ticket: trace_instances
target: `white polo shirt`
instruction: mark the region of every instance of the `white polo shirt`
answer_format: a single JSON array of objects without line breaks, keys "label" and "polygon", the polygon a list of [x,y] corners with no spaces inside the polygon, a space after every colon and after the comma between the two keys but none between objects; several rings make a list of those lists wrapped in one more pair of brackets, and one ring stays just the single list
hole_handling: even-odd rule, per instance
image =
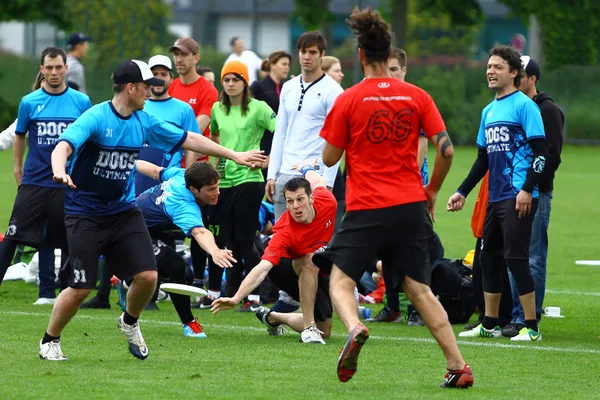
[{"label": "white polo shirt", "polygon": [[322,161],[322,152],[325,142],[319,135],[327,115],[331,109],[337,97],[343,90],[337,82],[324,73],[323,76],[311,83],[302,82],[301,75],[284,83],[280,96],[280,103],[270,157],[268,173],[268,179],[275,179],[280,174],[301,175],[300,172],[291,170],[291,166],[302,161],[318,158],[319,172],[325,178],[327,186],[333,187],[339,163],[330,168],[325,167]]}]

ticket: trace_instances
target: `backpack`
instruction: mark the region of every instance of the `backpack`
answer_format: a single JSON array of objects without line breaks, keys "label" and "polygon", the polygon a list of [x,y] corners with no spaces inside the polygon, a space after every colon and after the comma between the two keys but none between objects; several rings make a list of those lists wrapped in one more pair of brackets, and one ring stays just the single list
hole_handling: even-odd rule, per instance
[{"label": "backpack", "polygon": [[438,298],[448,315],[449,320],[451,324],[462,324],[467,322],[475,311],[476,305],[474,300],[474,296],[472,274],[472,268],[463,264],[461,259],[452,259],[443,258],[434,262],[432,269],[431,290]]}]

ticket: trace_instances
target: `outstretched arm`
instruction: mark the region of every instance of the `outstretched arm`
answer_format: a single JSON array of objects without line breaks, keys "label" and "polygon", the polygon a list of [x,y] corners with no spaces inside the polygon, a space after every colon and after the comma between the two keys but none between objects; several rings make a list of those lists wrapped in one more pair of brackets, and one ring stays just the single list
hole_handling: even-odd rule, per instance
[{"label": "outstretched arm", "polygon": [[160,173],[163,169],[163,168],[149,162],[141,160],[136,160],[136,171],[146,176],[156,180],[160,180]]},{"label": "outstretched arm", "polygon": [[230,309],[236,306],[262,282],[273,267],[272,263],[266,260],[261,260],[244,279],[237,292],[232,298],[222,297],[217,299],[212,303],[211,312],[215,314],[222,310]]},{"label": "outstretched arm", "polygon": [[76,188],[70,176],[66,172],[66,167],[67,159],[73,154],[73,150],[70,144],[65,141],[60,141],[55,147],[51,155],[51,162],[53,174],[53,178],[55,182],[64,184],[72,188]]},{"label": "outstretched arm", "polygon": [[232,263],[237,263],[237,259],[233,258],[231,250],[222,250],[217,246],[213,235],[207,228],[197,227],[192,230],[192,235],[201,248],[207,252],[212,258],[215,264],[222,268],[228,268],[232,267]]},{"label": "outstretched arm", "polygon": [[302,174],[309,182],[313,191],[318,187],[326,187],[326,182],[324,178],[315,171],[315,167],[319,159],[315,158],[312,162],[306,160],[292,166],[292,170],[296,170],[302,173]]},{"label": "outstretched arm", "polygon": [[258,151],[254,150],[247,152],[235,152],[216,143],[200,134],[188,134],[182,146],[185,149],[192,150],[199,153],[230,159],[238,164],[254,168],[262,163],[266,161],[266,156],[262,155],[263,151]]}]

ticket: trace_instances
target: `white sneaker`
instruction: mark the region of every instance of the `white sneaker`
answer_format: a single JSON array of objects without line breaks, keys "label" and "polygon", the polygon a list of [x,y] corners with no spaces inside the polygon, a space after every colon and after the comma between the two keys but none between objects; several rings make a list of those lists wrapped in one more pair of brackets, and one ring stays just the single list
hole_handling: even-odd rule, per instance
[{"label": "white sneaker", "polygon": [[137,358],[142,360],[148,358],[148,349],[145,342],[140,329],[138,321],[132,325],[125,324],[123,320],[124,313],[118,319],[118,325],[120,330],[124,333],[127,338],[129,346],[129,350],[132,355]]},{"label": "white sneaker", "polygon": [[489,330],[484,328],[481,323],[471,330],[460,332],[458,336],[461,337],[472,337],[495,338],[502,338],[501,329],[498,325],[493,329]]},{"label": "white sneaker", "polygon": [[56,301],[56,298],[38,298],[38,300],[32,304],[36,305],[54,305]]},{"label": "white sneaker", "polygon": [[62,352],[59,339],[52,341],[42,344],[42,340],[40,340],[40,348],[39,355],[41,359],[52,361],[68,361],[68,358],[65,357]]},{"label": "white sneaker", "polygon": [[542,337],[541,333],[538,327],[538,332],[535,331],[526,327],[525,327],[520,330],[518,335],[511,338],[510,340],[513,341],[541,341]]},{"label": "white sneaker", "polygon": [[322,344],[326,344],[322,337],[323,332],[319,330],[316,326],[311,326],[303,330],[300,337],[300,341],[304,343],[312,343],[316,344],[318,343]]}]

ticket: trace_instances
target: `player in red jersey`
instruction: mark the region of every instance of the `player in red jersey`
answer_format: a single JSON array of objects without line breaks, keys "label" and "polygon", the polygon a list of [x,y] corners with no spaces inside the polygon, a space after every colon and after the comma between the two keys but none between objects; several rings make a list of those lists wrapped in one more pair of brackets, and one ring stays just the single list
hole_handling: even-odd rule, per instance
[{"label": "player in red jersey", "polygon": [[[173,56],[179,77],[174,80],[169,87],[168,92],[170,96],[185,102],[192,107],[201,131],[206,137],[210,136],[209,124],[213,104],[218,101],[218,93],[215,87],[206,79],[198,74],[196,69],[196,65],[200,59],[199,48],[198,44],[192,37],[184,37],[178,39],[168,50]],[[190,165],[195,161],[208,161],[208,156],[199,154],[196,158],[194,153],[186,152],[183,166]]]},{"label": "player in red jersey", "polygon": [[323,250],[333,235],[337,203],[332,193],[327,189],[325,181],[314,169],[316,158],[312,163],[306,162],[292,167],[302,172],[304,178],[294,178],[287,182],[284,188],[287,208],[275,225],[273,236],[267,247],[261,260],[245,278],[236,294],[231,298],[218,298],[212,304],[211,312],[216,313],[220,311],[233,308],[270,274],[276,285],[300,302],[303,314],[292,314],[270,312],[266,307],[259,307],[254,311],[257,316],[268,328],[272,335],[283,335],[282,323],[301,333],[301,341],[305,343],[318,343],[325,344],[322,337],[330,337],[332,309],[328,292],[329,282],[327,277],[319,273],[318,269],[312,262],[313,253]]},{"label": "player in red jersey", "polygon": [[[323,162],[329,166],[337,163],[345,149],[348,175],[346,200],[348,209],[339,230],[334,236],[327,250],[316,254],[313,260],[322,270],[331,266],[331,297],[336,311],[348,330],[349,336],[338,362],[338,377],[342,382],[349,381],[356,371],[358,357],[362,346],[369,336],[368,330],[359,320],[353,290],[366,269],[376,257],[381,259],[387,283],[402,289],[419,312],[446,356],[448,372],[441,387],[470,387],[473,383],[473,375],[470,367],[463,360],[445,311],[430,289],[431,269],[428,258],[428,241],[433,235],[432,223],[427,211],[434,217],[434,208],[438,192],[451,165],[453,148],[444,123],[430,95],[418,87],[391,77],[387,67],[392,43],[390,28],[378,12],[355,8],[347,23],[358,38],[358,53],[366,78],[340,95],[326,119],[321,135],[327,141],[323,151]],[[421,129],[436,146],[437,155],[430,183],[423,188],[417,160],[418,143]]]}]

